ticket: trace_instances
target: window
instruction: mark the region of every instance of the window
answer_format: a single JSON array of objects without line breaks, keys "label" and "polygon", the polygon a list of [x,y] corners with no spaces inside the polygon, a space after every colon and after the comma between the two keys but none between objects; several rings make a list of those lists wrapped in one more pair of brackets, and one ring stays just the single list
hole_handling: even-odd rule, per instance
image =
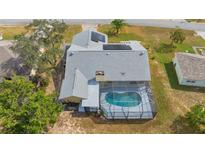
[{"label": "window", "polygon": [[196,82],[192,80],[188,80],[186,82],[190,83],[194,83]]},{"label": "window", "polygon": [[95,42],[100,42],[98,41],[102,42],[105,42],[105,36],[96,32],[91,32],[91,40]]},{"label": "window", "polygon": [[130,81],[129,84],[136,84],[138,82],[134,81]]}]

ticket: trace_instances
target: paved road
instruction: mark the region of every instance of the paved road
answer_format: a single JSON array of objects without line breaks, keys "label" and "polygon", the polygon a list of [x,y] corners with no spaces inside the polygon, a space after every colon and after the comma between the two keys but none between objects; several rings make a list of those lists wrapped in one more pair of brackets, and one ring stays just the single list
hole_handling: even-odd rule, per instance
[{"label": "paved road", "polygon": [[[155,19],[157,20],[151,19],[128,19],[125,21],[129,24],[136,25],[148,26],[161,27],[170,28],[174,28],[178,27],[184,29],[198,31],[205,31],[205,24],[193,23],[189,23],[184,20],[167,20]],[[69,24],[106,24],[111,22],[111,19],[69,19],[65,19],[64,21]],[[0,25],[9,25],[22,24],[26,24],[32,21],[31,19],[27,20],[28,19],[9,19],[11,20],[5,19],[0,19]]]}]

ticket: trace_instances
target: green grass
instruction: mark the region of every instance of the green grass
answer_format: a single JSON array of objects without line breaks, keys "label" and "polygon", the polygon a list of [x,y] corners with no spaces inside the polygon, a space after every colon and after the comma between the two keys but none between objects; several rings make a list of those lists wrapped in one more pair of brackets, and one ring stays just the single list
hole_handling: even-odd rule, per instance
[{"label": "green grass", "polygon": [[151,66],[152,70],[152,75],[151,73],[152,78],[151,82],[152,90],[155,101],[155,102],[157,109],[157,123],[162,124],[167,122],[165,121],[172,119],[173,116],[170,111],[171,110],[169,104],[169,97],[167,95],[162,82],[164,81],[161,81],[159,76],[157,74],[156,76],[157,69],[153,67],[155,67],[156,66]]},{"label": "green grass", "polygon": [[18,35],[27,31],[26,30],[24,27],[24,26],[1,26],[0,29],[0,33],[4,34],[3,35],[3,39],[6,40],[10,40],[14,39],[14,36],[17,35]]},{"label": "green grass", "polygon": [[73,35],[74,35],[82,31],[82,29],[80,25],[68,25],[68,27],[66,33],[64,35],[64,42],[66,43],[70,43],[72,41]]}]

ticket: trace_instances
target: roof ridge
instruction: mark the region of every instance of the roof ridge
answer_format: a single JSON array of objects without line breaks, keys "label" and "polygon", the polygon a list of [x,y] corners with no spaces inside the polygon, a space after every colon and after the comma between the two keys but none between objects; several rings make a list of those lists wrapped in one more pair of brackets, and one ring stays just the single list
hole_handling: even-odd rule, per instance
[{"label": "roof ridge", "polygon": [[205,56],[199,55],[200,54],[187,53],[181,52],[177,52],[176,55],[183,55],[187,56],[192,57],[203,59],[205,60]]}]

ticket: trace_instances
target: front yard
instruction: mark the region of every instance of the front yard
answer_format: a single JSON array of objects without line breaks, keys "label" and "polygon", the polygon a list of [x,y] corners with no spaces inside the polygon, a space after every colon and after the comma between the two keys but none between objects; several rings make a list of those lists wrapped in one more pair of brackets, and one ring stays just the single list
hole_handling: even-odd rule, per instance
[{"label": "front yard", "polygon": [[[158,113],[154,120],[149,121],[145,122],[141,122],[111,121],[104,121],[99,119],[92,116],[72,116],[72,120],[74,124],[83,130],[77,133],[145,133],[190,133],[184,127],[183,131],[178,129],[179,122],[176,120],[179,115],[184,115],[189,109],[193,105],[197,103],[205,103],[205,90],[188,87],[183,87],[179,86],[176,80],[175,72],[170,64],[175,52],[178,51],[184,52],[183,51],[187,50],[187,52],[193,53],[192,46],[205,46],[205,41],[201,37],[195,36],[194,31],[184,31],[186,38],[183,44],[178,45],[174,52],[165,53],[157,52],[159,47],[160,43],[169,43],[169,33],[174,29],[160,28],[151,27],[133,26],[129,26],[124,28],[124,29],[119,36],[113,36],[109,37],[109,42],[116,42],[130,40],[136,40],[141,41],[144,46],[148,49],[150,61],[151,69],[151,74],[152,78],[151,85],[155,100],[157,108]],[[72,113],[69,112],[64,112],[59,120],[56,124],[50,131],[50,133],[72,133],[72,130],[66,131],[61,129],[59,125],[67,125],[71,122],[69,119],[64,119],[67,117]],[[109,28],[109,25],[100,25],[98,30],[106,33]],[[64,118],[63,124],[61,118]]]},{"label": "front yard", "polygon": [[17,26],[0,26],[0,34],[3,34],[3,39],[6,40],[13,40],[15,35],[18,35],[22,33],[26,32],[26,30],[24,26],[20,26],[21,25]]}]

